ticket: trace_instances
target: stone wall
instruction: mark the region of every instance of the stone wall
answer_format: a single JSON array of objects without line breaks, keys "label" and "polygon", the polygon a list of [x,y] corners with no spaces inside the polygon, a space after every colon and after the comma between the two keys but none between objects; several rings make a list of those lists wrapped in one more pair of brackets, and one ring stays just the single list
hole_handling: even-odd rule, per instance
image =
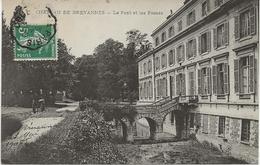
[{"label": "stone wall", "polygon": [[[197,140],[202,143],[206,142],[215,148],[218,148],[220,151],[230,155],[236,158],[244,160],[250,163],[258,163],[258,121],[252,120],[250,120],[250,138],[249,143],[247,143],[241,142],[241,135],[242,119],[236,118],[225,117],[225,133],[224,137],[220,137],[218,133],[219,121],[219,116],[213,115],[207,115],[208,117],[203,119],[204,115],[205,114],[201,114],[197,113],[194,120],[195,124],[202,124],[198,131],[196,135]],[[208,133],[204,133],[201,131],[203,128],[203,124],[208,124]]]}]

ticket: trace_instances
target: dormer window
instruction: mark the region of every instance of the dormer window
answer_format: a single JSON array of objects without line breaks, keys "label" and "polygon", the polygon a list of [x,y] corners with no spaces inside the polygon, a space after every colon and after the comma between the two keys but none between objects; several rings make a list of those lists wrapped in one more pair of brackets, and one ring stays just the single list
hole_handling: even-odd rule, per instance
[{"label": "dormer window", "polygon": [[178,31],[181,31],[182,29],[182,21],[181,19],[178,23]]},{"label": "dormer window", "polygon": [[191,24],[195,23],[196,20],[195,15],[195,10],[194,10],[188,14],[187,17],[187,26],[191,25]]},{"label": "dormer window", "polygon": [[158,46],[159,44],[159,39],[160,38],[156,37],[155,42],[155,46]]},{"label": "dormer window", "polygon": [[215,0],[215,6],[216,8],[222,5],[223,4],[223,0]]},{"label": "dormer window", "polygon": [[209,11],[209,1],[206,1],[202,3],[202,17],[207,15],[207,14]]},{"label": "dormer window", "polygon": [[168,31],[168,35],[170,39],[174,34],[174,26],[171,26]]},{"label": "dormer window", "polygon": [[166,33],[164,31],[161,36],[161,42],[163,43],[166,39]]}]

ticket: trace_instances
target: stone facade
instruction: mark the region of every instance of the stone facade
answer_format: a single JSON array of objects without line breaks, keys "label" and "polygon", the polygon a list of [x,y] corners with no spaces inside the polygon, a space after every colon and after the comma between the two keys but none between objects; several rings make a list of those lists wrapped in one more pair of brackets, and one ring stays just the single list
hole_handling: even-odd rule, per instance
[{"label": "stone facade", "polygon": [[[168,97],[174,98],[178,96],[183,97],[196,95],[198,98],[198,107],[186,107],[189,113],[193,113],[194,119],[190,119],[186,114],[176,121],[176,134],[186,137],[191,133],[195,133],[198,139],[204,141],[208,141],[224,152],[227,152],[235,157],[242,158],[251,162],[257,162],[258,134],[258,110],[259,106],[258,102],[259,48],[259,2],[256,0],[192,0],[183,5],[179,10],[172,14],[160,25],[151,34],[154,40],[154,49],[145,53],[139,57],[138,63],[139,71],[139,100],[138,104],[150,104],[163,98]],[[150,68],[148,72],[144,69],[150,60]],[[190,128],[190,124],[194,124],[194,128]],[[147,86],[149,80],[151,85]],[[192,19],[188,16],[193,15]]]}]

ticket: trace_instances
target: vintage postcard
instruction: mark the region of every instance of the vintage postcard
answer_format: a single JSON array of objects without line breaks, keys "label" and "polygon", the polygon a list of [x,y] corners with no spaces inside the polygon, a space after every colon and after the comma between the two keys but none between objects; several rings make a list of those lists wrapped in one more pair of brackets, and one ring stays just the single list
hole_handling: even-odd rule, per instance
[{"label": "vintage postcard", "polygon": [[1,163],[6,164],[248,164],[258,164],[259,128],[259,0],[253,0],[54,0],[2,0],[2,38],[1,77],[2,81],[1,96]]}]

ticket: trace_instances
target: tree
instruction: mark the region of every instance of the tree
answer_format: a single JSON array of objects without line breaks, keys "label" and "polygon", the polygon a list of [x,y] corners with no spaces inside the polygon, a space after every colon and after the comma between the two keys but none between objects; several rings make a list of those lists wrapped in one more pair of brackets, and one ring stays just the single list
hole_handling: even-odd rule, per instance
[{"label": "tree", "polygon": [[98,45],[98,46],[95,50],[95,56],[97,59],[98,80],[98,88],[97,90],[100,98],[109,99],[119,99],[122,91],[123,83],[120,78],[118,74],[118,72],[120,69],[120,62],[122,57],[123,51],[123,44],[119,42],[112,39],[108,39],[102,44]]},{"label": "tree", "polygon": [[133,29],[131,30],[127,32],[126,31],[127,39],[126,39],[128,42],[128,46],[126,47],[130,47],[134,49],[135,51],[135,56],[137,56],[137,57],[141,55],[152,48],[152,46],[151,42],[147,39],[147,35],[146,33],[142,34],[139,30],[135,29]]},{"label": "tree", "polygon": [[96,58],[92,55],[84,55],[81,57],[77,58],[74,64],[77,82],[74,86],[73,89],[73,97],[78,100],[81,100],[86,97],[90,99],[96,99],[97,97],[97,83],[98,79],[97,68],[97,62]]},{"label": "tree", "polygon": [[120,75],[121,79],[125,82],[125,95],[129,99],[127,100],[132,101],[138,98],[138,69],[137,60],[140,55],[147,51],[151,49],[151,44],[147,39],[147,34],[143,34],[138,30],[135,29],[131,30],[126,33],[127,37],[128,44],[124,50],[122,61],[121,60]]}]

